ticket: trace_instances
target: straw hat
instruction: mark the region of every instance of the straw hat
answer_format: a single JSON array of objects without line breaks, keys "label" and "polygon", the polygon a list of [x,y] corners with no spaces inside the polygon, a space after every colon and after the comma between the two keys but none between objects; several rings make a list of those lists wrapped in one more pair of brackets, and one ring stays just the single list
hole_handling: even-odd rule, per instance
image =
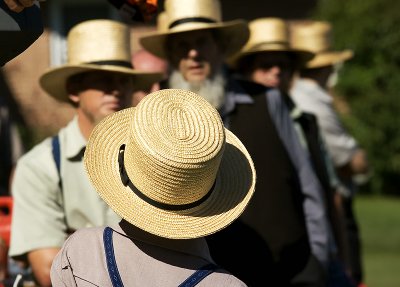
[{"label": "straw hat", "polygon": [[68,94],[66,90],[66,80],[71,76],[82,72],[93,71],[106,71],[130,75],[133,77],[134,85],[139,88],[148,86],[154,82],[161,80],[162,76],[160,73],[151,73],[134,70],[131,63],[130,36],[129,26],[115,21],[102,19],[100,20],[91,20],[83,22],[73,27],[70,31],[67,38],[68,64],[49,70],[42,75],[40,79],[40,83],[43,89],[52,96],[61,101],[68,101]]},{"label": "straw hat", "polygon": [[289,28],[287,24],[283,19],[277,18],[260,18],[249,22],[250,34],[249,40],[239,53],[230,59],[229,63],[234,66],[240,58],[257,53],[268,52],[286,52],[296,54],[300,62],[308,61],[313,57],[313,53],[303,49],[297,49],[290,46]]},{"label": "straw hat", "polygon": [[166,12],[164,11],[160,12],[159,13],[156,20],[157,31],[162,32],[164,32],[168,30],[168,16]]},{"label": "straw hat", "polygon": [[247,150],[237,137],[225,128],[217,111],[204,98],[190,91],[178,89],[165,89],[149,94],[135,107],[116,112],[107,117],[96,126],[89,139],[84,157],[84,164],[90,180],[103,200],[121,217],[132,224],[150,233],[167,238],[184,239],[201,237],[215,232],[227,226],[243,212],[254,192],[256,178],[254,165]]},{"label": "straw hat", "polygon": [[166,58],[165,47],[167,36],[189,31],[210,29],[218,31],[218,36],[225,47],[225,56],[231,55],[237,52],[247,41],[249,34],[247,23],[243,20],[237,20],[226,22],[222,22],[221,8],[218,0],[169,0],[165,2],[165,11],[168,25],[166,30],[162,29],[141,38],[140,42],[143,47],[152,53],[162,58]]},{"label": "straw hat", "polygon": [[335,51],[331,51],[332,39],[332,27],[328,22],[320,21],[311,21],[292,26],[292,46],[301,49],[305,49],[313,52],[317,55],[312,60],[306,63],[306,68],[316,68],[331,65],[345,61],[353,57],[353,53],[351,50]]}]

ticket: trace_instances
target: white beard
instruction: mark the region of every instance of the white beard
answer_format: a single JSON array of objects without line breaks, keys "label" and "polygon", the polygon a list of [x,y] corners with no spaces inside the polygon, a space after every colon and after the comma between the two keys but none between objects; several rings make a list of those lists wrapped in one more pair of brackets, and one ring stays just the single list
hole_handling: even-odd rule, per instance
[{"label": "white beard", "polygon": [[190,83],[185,80],[181,74],[181,73],[176,70],[173,70],[169,78],[168,82],[170,88],[190,90],[191,91],[198,94],[207,100],[211,105],[217,109],[219,109],[224,105],[225,97],[225,80],[224,76],[222,72],[217,73],[212,79],[207,79],[200,83]]}]

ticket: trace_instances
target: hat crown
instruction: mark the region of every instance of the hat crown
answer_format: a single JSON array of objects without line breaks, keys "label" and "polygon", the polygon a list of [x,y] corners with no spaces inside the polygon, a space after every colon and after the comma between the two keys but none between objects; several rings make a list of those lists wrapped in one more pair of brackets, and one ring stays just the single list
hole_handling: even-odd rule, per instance
[{"label": "hat crown", "polygon": [[[168,16],[168,29],[175,31],[176,30],[184,29],[187,30],[189,26],[195,28],[205,26],[208,24],[203,20],[209,21],[217,23],[222,21],[222,16],[220,4],[218,0],[167,0],[165,3],[165,10]],[[191,19],[193,21],[187,21]]]},{"label": "hat crown", "polygon": [[[115,21],[99,19],[101,20],[91,20],[83,22],[73,27],[68,34],[67,40],[68,52],[68,64],[73,65],[77,65],[87,63],[110,61],[121,61],[130,63],[130,31],[127,25]],[[99,39],[104,39],[104,41],[99,41]]]},{"label": "hat crown", "polygon": [[331,50],[332,42],[332,29],[331,25],[327,22],[321,21],[314,21],[312,22],[302,23],[293,26],[292,33],[292,40],[291,38],[292,46],[294,47],[311,51],[315,53],[319,53],[326,52]]},{"label": "hat crown", "polygon": [[164,32],[168,30],[168,16],[166,12],[167,11],[163,11],[158,14],[156,24],[157,27],[157,31],[162,32]]},{"label": "hat crown", "polygon": [[275,49],[280,47],[283,49],[289,49],[289,32],[288,27],[285,21],[281,19],[277,18],[261,18],[249,22],[250,33],[250,37],[247,43],[243,49],[245,51],[256,49],[260,49],[261,47]]},{"label": "hat crown", "polygon": [[[160,203],[172,205],[180,205],[193,203],[203,198],[212,188],[216,179],[222,157],[225,144],[225,132],[222,121],[217,111],[203,98],[192,92],[172,89],[167,89],[148,95],[137,106],[130,125],[130,133],[125,152],[125,169],[131,181],[139,191],[149,198]],[[164,97],[170,97],[167,102]]]}]

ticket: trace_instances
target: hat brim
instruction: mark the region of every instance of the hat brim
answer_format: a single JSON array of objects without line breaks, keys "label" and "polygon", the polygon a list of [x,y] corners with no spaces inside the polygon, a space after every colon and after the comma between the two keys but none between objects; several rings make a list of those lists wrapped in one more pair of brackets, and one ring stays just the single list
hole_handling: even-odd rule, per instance
[{"label": "hat brim", "polygon": [[146,88],[153,83],[161,80],[163,77],[162,73],[155,73],[145,72],[129,68],[112,65],[79,64],[81,65],[67,65],[49,70],[40,77],[39,82],[42,88],[53,97],[60,101],[69,101],[68,93],[66,89],[66,82],[68,78],[76,74],[93,71],[103,71],[123,74],[132,76],[134,86],[138,88]]},{"label": "hat brim", "polygon": [[165,59],[167,58],[165,42],[168,36],[200,30],[218,30],[220,42],[224,44],[224,56],[228,57],[239,51],[246,43],[250,34],[249,29],[245,21],[241,20],[235,20],[227,22],[211,24],[202,24],[198,26],[188,26],[183,29],[171,30],[163,32],[157,32],[141,37],[139,41],[144,48],[153,54],[161,58]]},{"label": "hat brim", "polygon": [[241,52],[229,59],[227,62],[228,65],[234,68],[236,68],[240,60],[248,56],[264,53],[273,52],[285,52],[296,55],[297,59],[299,65],[303,65],[314,57],[314,53],[305,50],[295,49],[284,47],[278,45],[276,46],[269,46],[268,48],[264,48],[260,47]]},{"label": "hat brim", "polygon": [[163,237],[177,239],[186,239],[206,236],[222,229],[238,217],[244,210],[254,193],[256,177],[254,165],[246,149],[237,137],[226,129],[226,145],[212,194],[204,202],[197,206],[189,209],[178,211],[171,211],[158,208],[149,204],[137,196],[129,187],[125,187],[121,181],[118,162],[118,156],[121,145],[128,142],[127,130],[132,121],[135,108],[129,108],[112,114],[99,123],[91,134],[84,156],[85,167],[90,180],[103,200],[109,205],[111,209],[128,222],[150,233]]},{"label": "hat brim", "polygon": [[310,61],[306,63],[306,68],[317,68],[332,65],[346,61],[352,58],[354,54],[352,50],[345,50],[343,51],[337,52],[331,51],[333,52],[325,52],[318,54]]}]

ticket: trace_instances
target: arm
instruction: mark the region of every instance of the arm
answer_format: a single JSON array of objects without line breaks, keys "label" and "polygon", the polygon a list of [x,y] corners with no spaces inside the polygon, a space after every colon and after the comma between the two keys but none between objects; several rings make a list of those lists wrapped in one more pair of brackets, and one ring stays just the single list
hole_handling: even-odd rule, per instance
[{"label": "arm", "polygon": [[26,154],[18,161],[12,184],[12,193],[14,201],[11,229],[10,256],[18,260],[22,259],[30,264],[34,273],[35,278],[40,282],[41,286],[46,286],[50,279],[49,274],[51,262],[58,250],[62,245],[67,236],[64,218],[64,212],[61,202],[61,193],[58,187],[58,177],[54,161],[51,155],[51,149],[50,140],[40,144]]},{"label": "arm", "polygon": [[40,286],[45,287],[51,287],[50,272],[52,262],[55,257],[60,249],[61,248],[42,248],[44,249],[39,249],[32,251],[28,253],[28,260],[31,267],[36,280]]},{"label": "arm", "polygon": [[25,8],[33,6],[35,2],[35,0],[4,0],[5,4],[6,3],[10,10],[14,11],[15,12],[20,12]]},{"label": "arm", "polygon": [[362,149],[358,148],[359,149],[355,150],[350,159],[347,163],[337,168],[338,173],[341,177],[345,179],[349,179],[357,175],[367,175],[369,172],[369,164],[367,158],[366,152]]}]

